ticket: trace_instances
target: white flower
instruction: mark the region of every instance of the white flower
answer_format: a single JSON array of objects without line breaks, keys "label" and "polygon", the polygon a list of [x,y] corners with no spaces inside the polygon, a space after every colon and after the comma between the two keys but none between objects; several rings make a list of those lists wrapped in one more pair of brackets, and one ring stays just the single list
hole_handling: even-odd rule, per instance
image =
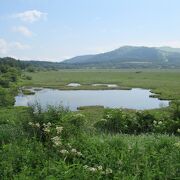
[{"label": "white flower", "polygon": [[55,146],[60,146],[62,144],[61,141],[60,137],[56,136],[52,138],[51,139]]},{"label": "white flower", "polygon": [[178,127],[177,132],[180,133],[180,129]]},{"label": "white flower", "polygon": [[43,132],[50,133],[50,129],[47,127],[46,126],[43,130],[45,131]]},{"label": "white flower", "polygon": [[57,126],[56,128],[57,134],[60,134],[62,132],[63,128],[64,127]]},{"label": "white flower", "polygon": [[41,126],[39,125],[41,124],[37,123],[34,125],[39,128]]},{"label": "white flower", "polygon": [[71,152],[73,153],[77,153],[77,150],[76,149],[72,149]]},{"label": "white flower", "polygon": [[47,126],[51,126],[51,123],[49,122],[48,121]]},{"label": "white flower", "polygon": [[31,122],[29,122],[28,125],[32,126],[35,125]]},{"label": "white flower", "polygon": [[173,145],[180,149],[180,141],[176,143]]},{"label": "white flower", "polygon": [[67,150],[63,149],[59,152],[63,154],[68,154],[69,152]]},{"label": "white flower", "polygon": [[162,123],[162,121],[159,121],[158,124],[161,125]]},{"label": "white flower", "polygon": [[89,167],[88,170],[92,172],[96,172],[97,170],[97,169],[93,167]]},{"label": "white flower", "polygon": [[77,152],[77,156],[82,156],[82,153],[81,152]]},{"label": "white flower", "polygon": [[156,124],[157,124],[157,121],[154,120],[153,123]]}]

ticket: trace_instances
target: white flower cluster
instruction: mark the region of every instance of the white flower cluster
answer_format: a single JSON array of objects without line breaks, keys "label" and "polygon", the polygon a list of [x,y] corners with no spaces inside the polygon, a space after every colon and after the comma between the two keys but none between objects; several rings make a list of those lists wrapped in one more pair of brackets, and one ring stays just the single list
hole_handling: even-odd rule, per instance
[{"label": "white flower cluster", "polygon": [[154,120],[153,123],[153,124],[159,126],[157,125],[162,125],[164,123],[161,121],[158,122]]},{"label": "white flower cluster", "polygon": [[107,114],[106,117],[107,118],[109,119],[113,117],[109,114]]},{"label": "white flower cluster", "polygon": [[108,175],[113,173],[112,169],[109,168],[103,169],[104,168],[100,165],[101,166],[91,167],[87,165],[86,165],[84,166],[83,166],[85,170],[95,173],[96,172],[98,172],[102,174]]},{"label": "white flower cluster", "polygon": [[65,156],[68,155],[78,156],[79,157],[83,155],[82,153],[78,151],[74,148],[73,148],[69,150],[64,149],[60,150],[60,153]]},{"label": "white flower cluster", "polygon": [[28,124],[29,126],[39,128],[40,126],[40,124],[38,123],[29,122]]},{"label": "white flower cluster", "polygon": [[49,121],[47,124],[43,123],[43,127],[45,128],[43,128],[44,132],[49,133],[50,133],[51,123]]},{"label": "white flower cluster", "polygon": [[59,126],[57,126],[56,129],[57,134],[61,134],[61,133],[63,129],[63,127]]},{"label": "white flower cluster", "polygon": [[60,137],[56,136],[50,139],[52,140],[54,146],[57,147],[61,146],[62,144]]},{"label": "white flower cluster", "polygon": [[180,149],[180,141],[176,143],[175,142],[174,146]]}]

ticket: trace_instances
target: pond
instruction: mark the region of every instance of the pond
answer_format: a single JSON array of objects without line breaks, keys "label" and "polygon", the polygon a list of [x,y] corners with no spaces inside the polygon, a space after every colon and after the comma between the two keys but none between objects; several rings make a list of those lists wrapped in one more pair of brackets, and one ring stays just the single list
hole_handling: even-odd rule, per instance
[{"label": "pond", "polygon": [[66,90],[46,89],[42,89],[39,91],[35,91],[35,95],[27,95],[19,94],[15,99],[15,106],[27,106],[33,104],[37,102],[43,107],[45,107],[48,105],[53,105],[55,106],[62,105],[71,109],[69,110],[77,110],[77,107],[86,106],[94,106],[98,105],[111,108],[124,108],[142,110],[147,109],[151,109],[163,107],[167,107],[169,105],[169,101],[165,100],[159,100],[158,98],[154,98],[148,97],[153,94],[149,90],[143,89],[134,88],[130,90]]}]

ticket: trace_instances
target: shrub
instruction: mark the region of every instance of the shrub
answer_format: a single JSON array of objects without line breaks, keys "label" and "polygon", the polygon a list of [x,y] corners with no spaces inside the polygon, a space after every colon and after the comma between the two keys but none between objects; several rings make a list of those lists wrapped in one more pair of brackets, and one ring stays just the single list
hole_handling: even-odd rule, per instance
[{"label": "shrub", "polygon": [[104,115],[104,119],[103,119],[95,124],[95,127],[100,130],[102,131],[106,131],[112,133],[118,133],[137,134],[151,132],[153,132],[153,122],[155,119],[156,118],[152,115],[146,112],[136,111],[138,112],[130,112],[123,110],[125,111],[118,109],[109,110],[110,109],[106,110]]},{"label": "shrub", "polygon": [[14,99],[13,94],[8,91],[8,90],[1,88],[0,89],[0,107],[4,107],[9,106],[14,104]]}]

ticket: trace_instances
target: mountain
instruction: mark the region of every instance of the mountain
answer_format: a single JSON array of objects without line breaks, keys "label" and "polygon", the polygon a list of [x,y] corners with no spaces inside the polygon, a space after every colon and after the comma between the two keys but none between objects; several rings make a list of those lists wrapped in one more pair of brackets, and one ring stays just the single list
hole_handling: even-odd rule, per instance
[{"label": "mountain", "polygon": [[156,48],[154,47],[142,47],[128,46],[124,46],[122,47],[109,52],[99,54],[91,55],[79,56],[63,61],[61,64],[74,67],[78,67],[83,68],[83,67],[98,68],[179,68],[180,66],[180,53],[179,49],[175,48],[165,47]]},{"label": "mountain", "polygon": [[163,51],[169,52],[173,52],[180,53],[180,48],[173,48],[168,46],[164,46],[162,47],[156,48],[159,49]]}]

